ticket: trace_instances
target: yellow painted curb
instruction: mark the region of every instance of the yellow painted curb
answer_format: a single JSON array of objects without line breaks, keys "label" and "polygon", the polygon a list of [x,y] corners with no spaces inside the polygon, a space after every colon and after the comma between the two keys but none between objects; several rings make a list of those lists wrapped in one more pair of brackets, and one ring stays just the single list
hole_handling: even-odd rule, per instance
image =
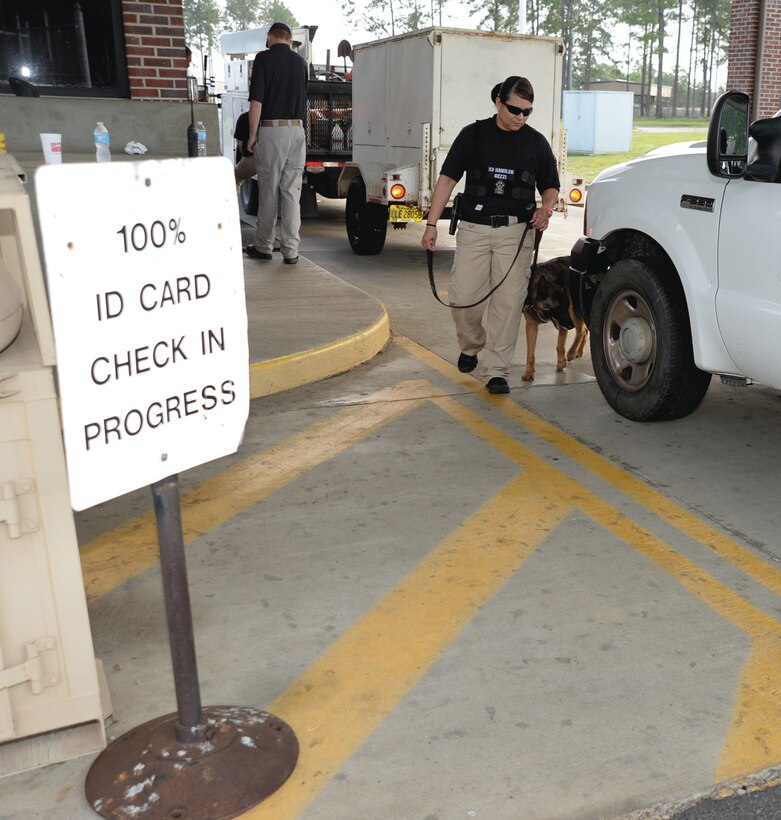
[{"label": "yellow painted curb", "polygon": [[367,361],[379,352],[389,341],[391,333],[387,312],[383,306],[382,315],[374,324],[365,330],[324,346],[274,359],[250,364],[250,399],[282,392],[306,384],[312,383],[349,370]]}]

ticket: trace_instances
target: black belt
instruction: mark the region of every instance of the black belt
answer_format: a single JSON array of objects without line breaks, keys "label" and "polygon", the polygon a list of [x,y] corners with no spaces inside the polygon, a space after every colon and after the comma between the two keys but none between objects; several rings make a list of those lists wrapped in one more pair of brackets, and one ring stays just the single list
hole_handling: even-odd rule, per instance
[{"label": "black belt", "polygon": [[493,228],[506,227],[512,224],[516,224],[522,221],[522,217],[514,215],[481,215],[475,214],[471,216],[462,215],[462,220],[482,225],[487,225]]}]

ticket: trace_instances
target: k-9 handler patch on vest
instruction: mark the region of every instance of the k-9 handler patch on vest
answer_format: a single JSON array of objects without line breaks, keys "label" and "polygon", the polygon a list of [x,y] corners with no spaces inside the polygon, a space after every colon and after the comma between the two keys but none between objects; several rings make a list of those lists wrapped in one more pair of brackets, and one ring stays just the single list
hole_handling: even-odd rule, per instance
[{"label": "k-9 handler patch on vest", "polygon": [[489,183],[493,182],[493,193],[498,196],[504,196],[507,185],[514,180],[515,174],[513,169],[495,167],[489,166],[487,169],[487,176]]}]

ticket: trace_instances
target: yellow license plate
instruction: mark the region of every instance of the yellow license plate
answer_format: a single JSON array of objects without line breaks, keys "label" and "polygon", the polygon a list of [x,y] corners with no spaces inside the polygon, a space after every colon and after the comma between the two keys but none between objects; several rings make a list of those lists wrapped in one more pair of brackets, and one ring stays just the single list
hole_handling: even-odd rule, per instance
[{"label": "yellow license plate", "polygon": [[394,222],[402,222],[411,221],[420,222],[423,218],[423,210],[418,206],[411,206],[393,204],[389,206],[389,221]]}]

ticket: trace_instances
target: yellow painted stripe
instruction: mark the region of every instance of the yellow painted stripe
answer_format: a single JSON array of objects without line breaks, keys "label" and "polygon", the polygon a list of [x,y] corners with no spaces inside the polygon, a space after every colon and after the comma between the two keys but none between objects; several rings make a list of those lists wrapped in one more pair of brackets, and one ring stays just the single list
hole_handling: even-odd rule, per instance
[{"label": "yellow painted stripe", "polygon": [[491,396],[486,392],[484,386],[471,376],[460,374],[454,366],[409,339],[398,337],[395,341],[415,357],[442,373],[453,381],[491,403],[504,414],[537,436],[555,447],[574,461],[582,465],[606,482],[651,511],[658,517],[713,551],[759,583],[776,594],[781,595],[781,571],[649,486],[548,423],[535,414],[504,398]]},{"label": "yellow painted stripe", "polygon": [[537,475],[523,475],[512,480],[440,545],[322,655],[292,686],[267,708],[293,725],[302,747],[299,762],[289,781],[266,801],[241,816],[248,818],[294,819],[368,737],[465,626],[557,524],[566,511],[554,489]]},{"label": "yellow painted stripe", "polygon": [[527,471],[555,486],[562,500],[576,506],[620,539],[654,562],[706,605],[752,638],[750,654],[742,670],[730,725],[714,777],[716,781],[729,779],[778,764],[781,759],[781,623],[747,601],[650,533],[507,436],[498,432],[482,417],[451,399],[442,399],[434,402],[479,436],[487,440],[509,457],[525,465]]},{"label": "yellow painted stripe", "polygon": [[250,365],[250,398],[256,398],[280,392],[311,383],[345,372],[369,360],[385,346],[390,338],[390,323],[384,307],[380,305],[382,316],[367,329],[327,345]]},{"label": "yellow painted stripe", "polygon": [[[415,397],[429,390],[427,382],[409,382],[372,394],[364,403],[344,409],[271,448],[218,474],[182,495],[180,500],[185,545],[214,528],[380,428],[418,406],[421,400]],[[94,599],[121,584],[158,561],[159,553],[154,513],[150,511],[134,518],[87,543],[81,549],[82,568],[88,599]]]},{"label": "yellow painted stripe", "polygon": [[619,538],[652,560],[688,590],[720,615],[753,638],[765,639],[771,636],[781,637],[781,624],[758,608],[754,606],[660,539],[653,535],[598,497],[530,451],[517,441],[497,429],[483,417],[450,398],[440,398],[433,402],[506,455],[555,487],[561,498],[570,507],[575,506]]},{"label": "yellow painted stripe", "polygon": [[775,637],[754,641],[748,658],[742,670],[737,689],[736,701],[730,726],[715,775],[717,781],[727,780],[777,764],[781,755],[781,639]]},{"label": "yellow painted stripe", "polygon": [[[714,611],[752,638],[750,654],[742,670],[730,725],[714,777],[716,781],[729,779],[778,764],[781,759],[781,624],[721,583],[659,539],[566,476],[558,474],[556,485],[562,496],[619,538],[650,559]],[[522,462],[537,475],[557,471],[534,454],[521,452],[525,449],[512,439],[488,430],[488,422],[451,399],[437,400],[437,404],[483,438],[490,436],[491,442],[509,457]],[[510,403],[508,399],[498,399],[496,405]]]},{"label": "yellow painted stripe", "polygon": [[[254,818],[295,818],[374,730],[482,605],[490,598],[574,504],[584,510],[613,533],[649,557],[703,601],[751,635],[781,633],[777,623],[661,542],[473,411],[432,389],[433,403],[522,467],[524,472],[485,505],[361,619],[268,708],[295,726],[303,745],[300,762],[290,781],[281,790],[244,816]],[[504,522],[497,539],[497,521]]]}]

